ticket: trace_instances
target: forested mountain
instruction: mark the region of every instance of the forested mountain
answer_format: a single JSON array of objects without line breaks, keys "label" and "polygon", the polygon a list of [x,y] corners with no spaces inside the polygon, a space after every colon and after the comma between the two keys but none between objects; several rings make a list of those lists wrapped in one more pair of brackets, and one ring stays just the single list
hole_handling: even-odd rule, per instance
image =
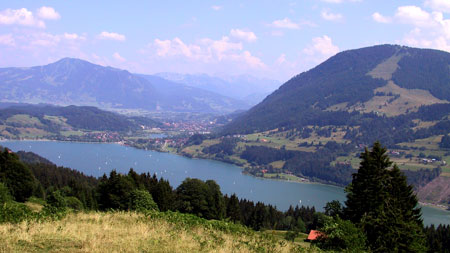
[{"label": "forested mountain", "polygon": [[106,108],[144,109],[150,111],[172,111],[218,113],[228,113],[240,109],[245,109],[249,106],[239,101],[198,89],[194,91],[175,83],[163,82],[154,78],[155,84],[142,77],[124,70],[96,65],[80,59],[65,58],[47,65],[25,68],[0,68],[0,101],[5,102],[36,103],[45,103],[59,105],[85,105]]},{"label": "forested mountain", "polygon": [[101,110],[95,107],[85,106],[71,106],[63,107],[48,105],[22,105],[8,107],[0,110],[0,136],[9,137],[14,135],[19,136],[24,133],[35,134],[37,135],[46,133],[48,134],[64,132],[65,131],[70,133],[78,130],[101,131],[116,131],[120,132],[131,131],[142,129],[142,125],[146,127],[160,127],[162,124],[149,118],[139,117],[128,117],[115,113]]},{"label": "forested mountain", "polygon": [[[445,120],[450,111],[448,104],[450,100],[450,54],[442,51],[427,49],[420,49],[394,45],[381,45],[341,52],[314,68],[292,78],[263,101],[235,120],[226,127],[223,134],[257,132],[279,128],[292,129],[312,125],[323,126],[328,125],[351,126],[361,126],[364,130],[365,124],[370,123],[371,129],[374,125],[379,125],[378,130],[402,127],[414,119],[426,117],[427,106],[438,104],[444,104],[434,109],[439,109],[440,115],[432,120]],[[404,114],[412,116],[404,118]]]},{"label": "forested mountain", "polygon": [[254,105],[262,101],[269,94],[279,87],[280,83],[279,81],[245,75],[233,76],[222,78],[211,76],[204,74],[188,74],[168,73],[157,73],[156,75],[168,80],[187,85],[187,86],[199,88],[237,99],[243,100],[252,105]]}]

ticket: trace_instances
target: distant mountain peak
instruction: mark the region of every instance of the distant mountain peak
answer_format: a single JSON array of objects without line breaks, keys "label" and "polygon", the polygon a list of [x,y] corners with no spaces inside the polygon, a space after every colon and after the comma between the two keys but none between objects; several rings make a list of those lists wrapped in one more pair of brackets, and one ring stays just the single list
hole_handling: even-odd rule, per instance
[{"label": "distant mountain peak", "polygon": [[235,110],[249,108],[246,103],[212,94],[211,92],[197,91],[190,89],[177,89],[181,85],[173,83],[170,88],[155,84],[146,79],[125,70],[97,65],[81,59],[67,57],[46,65],[27,68],[0,68],[0,102],[43,103],[62,105],[73,105],[93,106],[105,108],[141,109],[151,111],[158,110],[184,112],[225,113],[231,112]]}]

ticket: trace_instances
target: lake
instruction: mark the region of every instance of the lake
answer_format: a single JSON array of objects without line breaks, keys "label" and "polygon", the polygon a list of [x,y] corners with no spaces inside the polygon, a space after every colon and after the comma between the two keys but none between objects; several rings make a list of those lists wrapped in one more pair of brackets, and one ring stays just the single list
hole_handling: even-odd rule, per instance
[{"label": "lake", "polygon": [[[298,205],[313,206],[321,212],[326,203],[332,200],[345,201],[345,194],[342,188],[328,185],[308,183],[302,183],[264,179],[242,174],[242,169],[234,165],[211,160],[197,159],[192,159],[173,154],[142,150],[116,144],[82,143],[46,141],[1,141],[0,145],[7,147],[14,151],[24,150],[36,153],[58,165],[73,168],[86,174],[98,177],[115,169],[119,172],[127,173],[131,167],[138,173],[149,172],[163,178],[168,179],[174,189],[187,177],[205,180],[211,179],[216,181],[220,186],[223,193],[230,194],[235,193],[240,198],[244,198],[254,201],[259,201],[277,206],[280,210],[287,210],[290,205]],[[422,209],[425,224],[450,224],[450,212],[425,206]]]}]

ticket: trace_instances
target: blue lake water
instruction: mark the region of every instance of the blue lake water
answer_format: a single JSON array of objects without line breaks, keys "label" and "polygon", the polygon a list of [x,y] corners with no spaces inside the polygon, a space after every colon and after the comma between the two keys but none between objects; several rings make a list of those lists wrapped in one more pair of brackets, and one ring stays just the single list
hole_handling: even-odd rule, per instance
[{"label": "blue lake water", "polygon": [[[277,206],[280,210],[286,210],[291,205],[302,205],[313,206],[318,210],[323,210],[324,205],[331,200],[345,201],[345,195],[343,188],[320,184],[313,184],[271,180],[259,178],[243,174],[241,168],[233,165],[211,160],[191,159],[173,154],[142,150],[114,144],[82,143],[43,141],[1,141],[0,145],[5,146],[14,151],[24,150],[36,153],[48,159],[58,165],[73,168],[86,174],[98,177],[115,169],[119,172],[126,173],[132,168],[139,173],[145,172],[156,173],[158,177],[163,177],[168,180],[175,189],[186,177],[197,178],[204,180],[211,179],[216,181],[220,186],[223,193],[231,194],[235,193],[240,198],[244,198],[254,201],[259,201]],[[450,212],[424,206],[422,210],[425,224],[450,224]]]}]

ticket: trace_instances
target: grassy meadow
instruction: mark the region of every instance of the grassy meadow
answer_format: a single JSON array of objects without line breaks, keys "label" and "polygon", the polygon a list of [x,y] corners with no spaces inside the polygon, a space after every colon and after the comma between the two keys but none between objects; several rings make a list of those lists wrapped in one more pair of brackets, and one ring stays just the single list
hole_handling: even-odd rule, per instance
[{"label": "grassy meadow", "polygon": [[0,252],[314,252],[318,249],[309,248],[309,244],[300,241],[292,242],[287,241],[277,234],[253,231],[242,226],[222,221],[209,221],[190,215],[175,213],[163,213],[155,212],[147,215],[133,212],[82,212],[78,213],[71,213],[60,220],[36,221],[24,221],[18,224],[0,224]]}]

